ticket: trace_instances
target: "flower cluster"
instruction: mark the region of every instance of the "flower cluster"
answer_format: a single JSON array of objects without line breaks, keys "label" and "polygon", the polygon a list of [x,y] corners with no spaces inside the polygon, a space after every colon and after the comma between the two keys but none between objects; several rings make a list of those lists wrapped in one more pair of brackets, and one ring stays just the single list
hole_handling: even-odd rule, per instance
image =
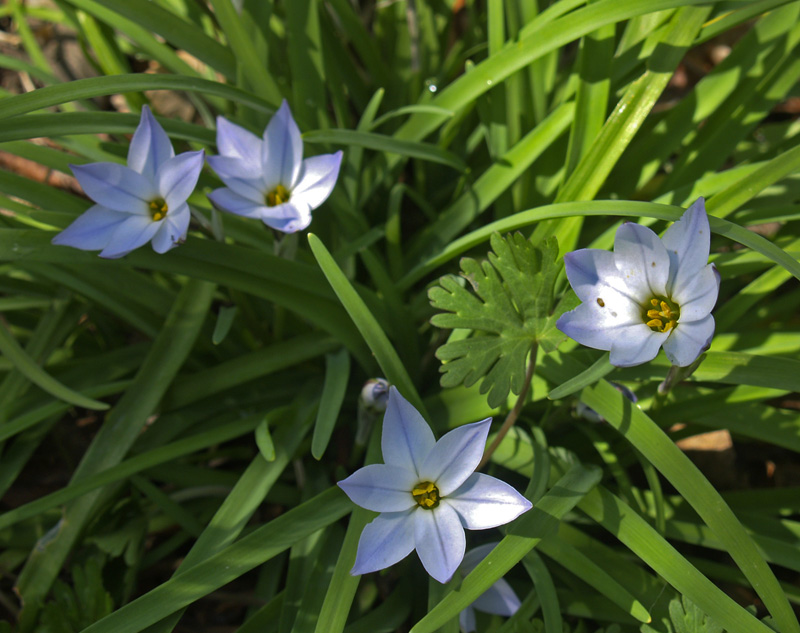
[{"label": "flower cluster", "polygon": [[699,198],[660,238],[649,228],[633,223],[624,223],[616,233],[613,253],[597,249],[582,249],[565,255],[566,274],[574,291],[583,303],[575,309],[561,316],[557,323],[558,329],[581,344],[610,352],[610,363],[622,367],[633,366],[653,360],[662,346],[672,365],[683,367],[690,366],[710,344],[716,326],[711,312],[718,297],[719,275],[713,264],[708,264],[710,245],[710,229],[703,198]]},{"label": "flower cluster", "polygon": [[532,507],[531,503],[509,485],[493,477],[475,472],[483,454],[491,419],[465,425],[448,432],[438,442],[420,413],[391,386],[383,424],[381,443],[384,463],[365,466],[338,484],[356,504],[381,514],[365,527],[360,539],[355,564],[350,574],[357,575],[379,570],[399,562],[415,549],[426,571],[439,582],[448,582],[463,561],[466,544],[465,529],[475,530],[492,528],[510,522]]},{"label": "flower cluster", "polygon": [[[119,258],[150,241],[155,252],[164,253],[185,240],[191,215],[187,200],[195,189],[204,161],[204,151],[186,152],[177,156],[166,133],[145,105],[130,145],[126,167],[109,161],[70,167],[86,194],[96,203],[53,239],[51,243],[86,250],[99,250],[102,258]],[[261,219],[269,227],[288,233],[305,229],[311,223],[311,211],[326,201],[336,182],[343,152],[302,159],[303,146],[299,131],[285,100],[267,126],[262,139],[221,117],[217,121],[217,144],[221,155],[207,157],[209,163],[227,186],[210,193],[209,198],[217,208],[234,214]]]}]

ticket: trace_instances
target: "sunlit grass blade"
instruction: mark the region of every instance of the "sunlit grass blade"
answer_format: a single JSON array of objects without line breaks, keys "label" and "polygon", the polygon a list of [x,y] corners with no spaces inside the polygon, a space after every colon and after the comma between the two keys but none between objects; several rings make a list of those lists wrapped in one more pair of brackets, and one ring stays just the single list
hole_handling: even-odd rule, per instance
[{"label": "sunlit grass blade", "polygon": [[424,415],[425,408],[404,366],[383,330],[323,244],[314,234],[309,234],[308,238],[311,249],[321,268],[340,300],[372,351],[387,380],[396,386],[405,397]]}]

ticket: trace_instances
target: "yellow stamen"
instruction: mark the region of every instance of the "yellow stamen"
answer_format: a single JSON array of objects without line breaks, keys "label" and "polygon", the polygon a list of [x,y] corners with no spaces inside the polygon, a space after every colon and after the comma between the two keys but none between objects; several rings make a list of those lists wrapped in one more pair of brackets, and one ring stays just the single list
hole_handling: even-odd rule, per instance
[{"label": "yellow stamen", "polygon": [[664,333],[668,332],[676,327],[680,316],[679,306],[668,299],[652,297],[642,308],[642,314],[643,322],[654,331]]},{"label": "yellow stamen", "polygon": [[439,490],[431,481],[425,481],[417,484],[412,490],[412,495],[419,506],[425,509],[432,509],[438,506],[439,502]]},{"label": "yellow stamen", "polygon": [[271,191],[265,195],[265,201],[268,207],[274,207],[289,201],[290,197],[290,192],[281,184],[279,184]]},{"label": "yellow stamen", "polygon": [[150,201],[148,206],[149,206],[150,211],[153,221],[160,221],[165,217],[168,211],[168,206],[166,202],[163,198],[158,197]]}]

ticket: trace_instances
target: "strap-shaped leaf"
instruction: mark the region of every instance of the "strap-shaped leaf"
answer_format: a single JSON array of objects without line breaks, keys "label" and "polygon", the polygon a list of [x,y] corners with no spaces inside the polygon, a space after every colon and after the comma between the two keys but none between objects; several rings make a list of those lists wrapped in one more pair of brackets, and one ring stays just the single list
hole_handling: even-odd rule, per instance
[{"label": "strap-shaped leaf", "polygon": [[473,331],[471,336],[450,341],[437,350],[436,357],[443,361],[441,384],[445,387],[453,387],[462,383],[468,387],[481,380],[480,393],[488,393],[489,406],[498,407],[505,401],[510,390],[519,395],[524,385],[527,356],[535,344],[541,344],[545,351],[552,351],[560,340],[554,333],[555,320],[551,314],[553,307],[553,289],[558,269],[556,262],[558,251],[557,241],[553,237],[536,247],[520,233],[504,237],[496,233],[491,236],[492,251],[488,256],[488,261],[479,262],[470,258],[461,259],[461,276],[469,282],[474,293],[457,277],[451,275],[440,278],[439,285],[428,291],[432,307],[445,311],[431,318],[433,326]]}]

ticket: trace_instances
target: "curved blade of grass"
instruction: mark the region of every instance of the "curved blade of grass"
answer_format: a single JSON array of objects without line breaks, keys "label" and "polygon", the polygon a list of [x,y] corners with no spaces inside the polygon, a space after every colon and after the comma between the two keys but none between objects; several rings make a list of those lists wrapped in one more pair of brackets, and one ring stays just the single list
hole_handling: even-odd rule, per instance
[{"label": "curved blade of grass", "polygon": [[[191,350],[208,312],[216,285],[201,281],[189,280],[180,292],[160,333],[131,386],[110,412],[75,472],[72,481],[76,482],[119,463],[135,441],[147,419],[152,413]],[[102,499],[102,491],[96,491],[81,498],[67,508],[60,530],[34,550],[18,578],[18,591],[25,600],[37,601],[45,596],[86,523],[90,519],[96,503]]]},{"label": "curved blade of grass", "polygon": [[[407,288],[431,271],[469,249],[488,240],[493,232],[505,233],[549,219],[576,216],[602,216],[647,217],[672,221],[679,219],[685,209],[652,203],[633,201],[586,201],[547,205],[520,212],[512,216],[496,221],[453,241],[434,256],[411,269],[397,284],[402,288]],[[712,231],[755,250],[790,272],[796,278],[800,279],[800,263],[774,244],[751,231],[720,218],[709,217]]]},{"label": "curved blade of grass", "polygon": [[770,160],[762,167],[719,192],[707,201],[706,207],[709,214],[722,218],[726,217],[756,196],[769,186],[800,170],[800,145],[791,149]]},{"label": "curved blade of grass", "polygon": [[560,399],[573,394],[594,383],[601,379],[616,369],[608,360],[608,353],[601,356],[593,365],[584,371],[553,389],[548,394],[548,399],[553,400]]},{"label": "curved blade of grass", "polygon": [[531,550],[523,559],[523,564],[533,583],[536,593],[539,598],[544,622],[545,630],[554,632],[563,631],[563,621],[561,615],[561,608],[551,574],[544,562],[535,550]]},{"label": "curved blade of grass", "polygon": [[640,622],[647,623],[651,621],[651,616],[644,605],[602,568],[576,548],[558,538],[545,538],[538,546],[538,550],[581,579],[610,600]]},{"label": "curved blade of grass", "polygon": [[[63,112],[55,114],[28,114],[0,121],[0,141],[18,140],[45,137],[55,137],[78,134],[124,134],[133,133],[139,123],[140,117],[135,114],[111,112]],[[215,143],[215,134],[213,130],[173,119],[162,119],[160,122],[170,137],[211,145]]]},{"label": "curved blade of grass", "polygon": [[244,90],[218,82],[190,76],[136,73],[87,78],[56,85],[43,87],[33,91],[0,100],[0,118],[6,118],[78,100],[126,92],[135,92],[153,90],[168,90],[204,93],[246,105],[256,110],[269,114],[274,113],[274,108],[266,101]]},{"label": "curved blade of grass", "polygon": [[313,434],[311,450],[313,457],[318,460],[322,458],[331,436],[343,402],[349,378],[350,368],[350,356],[345,348],[335,353],[327,354],[325,378],[320,403]]},{"label": "curved blade of grass", "polygon": [[470,188],[443,211],[421,232],[410,246],[407,259],[412,262],[416,262],[434,252],[440,251],[442,247],[455,237],[507,190],[531,165],[536,159],[564,133],[572,119],[574,112],[574,105],[570,103],[561,106],[548,116],[544,121],[525,136],[505,154],[485,171]]},{"label": "curved blade of grass", "polygon": [[601,480],[601,469],[592,466],[575,465],[542,497],[534,507],[511,525],[507,535],[463,581],[459,590],[450,593],[411,629],[411,633],[432,633],[467,607],[544,539],[557,531],[560,520],[568,512]]},{"label": "curved blade of grass", "polygon": [[275,80],[262,61],[252,41],[249,37],[245,29],[240,16],[230,0],[211,0],[215,15],[227,38],[227,44],[232,50],[235,59],[242,76],[246,78],[246,83],[256,95],[277,106],[282,98],[281,92]]},{"label": "curved blade of grass", "polygon": [[[184,50],[229,78],[235,78],[236,61],[232,51],[227,47],[206,34],[202,30],[180,18],[172,12],[152,2],[145,0],[101,0],[102,5],[117,14],[126,18],[132,22],[160,35],[177,49]],[[70,0],[73,4],[80,5],[80,0]]]},{"label": "curved blade of grass", "polygon": [[731,633],[768,633],[772,630],[740,606],[704,576],[693,566],[652,527],[637,513],[604,488],[598,487],[583,498],[577,506],[601,525],[682,594],[688,597],[717,623]]},{"label": "curved blade of grass", "polygon": [[405,397],[427,418],[424,405],[404,366],[388,338],[357,292],[350,283],[322,242],[316,235],[309,233],[308,240],[312,251],[321,269],[377,360],[387,380],[396,386]]},{"label": "curved blade of grass", "polygon": [[333,129],[307,132],[303,136],[303,141],[311,143],[329,143],[337,145],[354,145],[381,152],[396,154],[447,165],[458,171],[463,171],[467,168],[462,160],[452,152],[442,149],[435,145],[417,142],[400,140],[392,137],[371,132],[342,129]]},{"label": "curved blade of grass", "polygon": [[26,352],[15,339],[4,323],[0,320],[0,351],[14,366],[19,372],[29,380],[54,397],[77,406],[100,411],[109,409],[108,404],[95,400],[73,390],[59,382],[42,369]]},{"label": "curved blade of grass", "polygon": [[747,532],[719,494],[691,461],[649,417],[610,384],[602,381],[582,391],[581,400],[603,417],[623,435],[646,459],[652,463],[683,496],[720,540],[772,614],[780,630],[788,632],[800,631],[800,626],[774,575]]},{"label": "curved blade of grass", "polygon": [[348,513],[352,507],[351,501],[335,486],[290,510],[209,558],[176,576],[85,629],[82,633],[136,633],[221,587],[267,561],[313,533],[326,527]]}]

